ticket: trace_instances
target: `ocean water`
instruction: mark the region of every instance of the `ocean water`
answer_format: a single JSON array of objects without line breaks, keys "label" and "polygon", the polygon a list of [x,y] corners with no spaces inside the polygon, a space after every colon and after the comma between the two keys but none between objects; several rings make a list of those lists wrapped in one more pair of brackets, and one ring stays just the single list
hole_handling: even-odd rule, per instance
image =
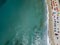
[{"label": "ocean water", "polygon": [[0,45],[47,45],[47,14],[45,0],[0,0]]}]

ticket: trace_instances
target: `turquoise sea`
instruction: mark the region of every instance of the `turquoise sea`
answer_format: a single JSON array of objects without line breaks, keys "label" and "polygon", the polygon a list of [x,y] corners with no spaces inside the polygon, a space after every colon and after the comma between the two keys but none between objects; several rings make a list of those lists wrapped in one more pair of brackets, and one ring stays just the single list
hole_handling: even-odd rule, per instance
[{"label": "turquoise sea", "polygon": [[0,0],[0,45],[47,45],[47,21],[46,23],[47,19],[47,14],[45,0]]}]

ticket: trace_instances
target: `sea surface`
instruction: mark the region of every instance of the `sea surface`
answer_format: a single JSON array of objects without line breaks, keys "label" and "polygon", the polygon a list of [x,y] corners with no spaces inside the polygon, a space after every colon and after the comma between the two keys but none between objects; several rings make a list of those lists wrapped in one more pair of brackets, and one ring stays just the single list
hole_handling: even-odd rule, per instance
[{"label": "sea surface", "polygon": [[45,0],[0,0],[0,45],[47,45],[47,13]]}]

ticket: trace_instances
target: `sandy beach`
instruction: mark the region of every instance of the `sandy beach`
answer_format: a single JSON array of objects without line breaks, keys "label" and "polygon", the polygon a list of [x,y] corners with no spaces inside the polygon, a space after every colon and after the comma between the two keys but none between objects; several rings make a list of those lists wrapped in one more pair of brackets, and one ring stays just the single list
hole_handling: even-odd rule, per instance
[{"label": "sandy beach", "polygon": [[[49,21],[49,30],[48,29],[49,41],[51,45],[59,45],[60,43],[59,43],[60,42],[60,39],[57,41],[55,34],[54,34],[54,29],[53,29],[54,27],[53,26],[54,24],[53,25],[52,8],[51,7],[53,7],[51,6],[51,0],[47,0],[47,4],[48,4],[48,10],[49,10],[49,19],[48,20]],[[60,7],[59,7],[59,2],[58,2],[58,7],[60,9]],[[53,0],[53,1],[56,1],[56,0]],[[60,38],[60,36],[59,37]],[[58,1],[58,0],[57,0]],[[60,15],[60,14],[59,15]],[[60,25],[59,25],[60,26]],[[60,29],[59,30],[60,30]],[[60,35],[60,34],[59,34]]]},{"label": "sandy beach", "polygon": [[[54,32],[53,34],[53,30],[52,26],[53,28],[52,16],[51,8],[50,4],[50,0],[47,0],[48,7],[49,13],[49,20],[48,18],[49,22],[49,29],[48,33],[50,42],[51,45],[55,45],[54,42],[53,36]],[[52,40],[52,41],[51,42],[51,40]],[[53,43],[52,44],[52,42],[53,42]]]}]

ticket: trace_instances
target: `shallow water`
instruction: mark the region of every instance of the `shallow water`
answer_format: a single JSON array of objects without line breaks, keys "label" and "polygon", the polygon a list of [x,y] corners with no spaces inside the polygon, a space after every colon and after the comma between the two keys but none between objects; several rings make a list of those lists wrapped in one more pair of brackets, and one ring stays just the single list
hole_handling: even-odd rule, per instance
[{"label": "shallow water", "polygon": [[3,1],[0,5],[0,45],[47,45],[47,26],[46,22],[47,20],[47,16],[46,9],[45,0],[6,0],[5,2]]}]

